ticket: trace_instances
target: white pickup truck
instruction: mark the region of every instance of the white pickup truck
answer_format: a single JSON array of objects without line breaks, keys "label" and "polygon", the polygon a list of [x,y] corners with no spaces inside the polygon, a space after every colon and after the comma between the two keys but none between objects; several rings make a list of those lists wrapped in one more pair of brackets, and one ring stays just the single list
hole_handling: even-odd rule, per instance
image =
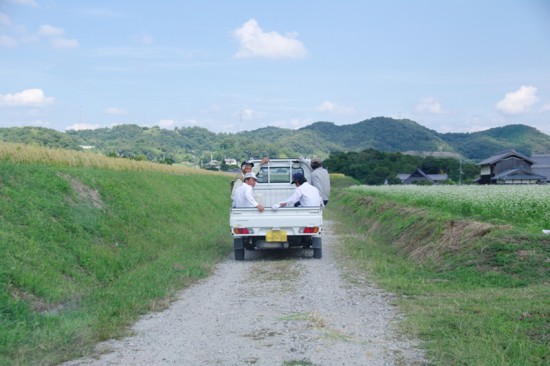
[{"label": "white pickup truck", "polygon": [[[258,180],[254,188],[254,195],[257,201],[265,206],[264,212],[260,212],[255,208],[232,208],[230,214],[230,224],[231,232],[234,238],[235,260],[243,260],[245,256],[245,250],[268,249],[284,249],[292,247],[313,248],[313,258],[320,259],[322,256],[322,228],[323,224],[322,207],[282,207],[274,210],[272,206],[284,201],[291,196],[296,187],[291,182],[293,173],[302,172],[309,182],[311,170],[307,164],[296,159],[271,159],[268,163],[263,165],[257,174]],[[261,164],[260,160],[251,160],[255,164]]]}]

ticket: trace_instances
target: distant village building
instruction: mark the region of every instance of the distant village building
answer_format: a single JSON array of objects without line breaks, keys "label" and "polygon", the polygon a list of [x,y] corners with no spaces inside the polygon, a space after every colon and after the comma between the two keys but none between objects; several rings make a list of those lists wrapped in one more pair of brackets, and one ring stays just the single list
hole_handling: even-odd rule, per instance
[{"label": "distant village building", "polygon": [[82,149],[86,150],[90,149],[94,149],[96,147],[93,145],[79,145]]},{"label": "distant village building", "polygon": [[545,182],[550,184],[550,154],[533,154],[531,158],[535,162],[531,167],[533,173],[546,177]]},{"label": "distant village building", "polygon": [[225,164],[229,166],[237,166],[238,164],[237,160],[235,159],[229,158],[230,159],[225,158],[227,159],[224,159]]},{"label": "distant village building", "polygon": [[403,184],[417,184],[421,182],[427,182],[433,185],[438,184],[443,181],[445,181],[449,179],[447,174],[427,174],[423,172],[419,167],[413,173],[409,174],[398,174],[397,177],[401,182]]},{"label": "distant village building", "polygon": [[477,180],[479,184],[539,184],[546,182],[546,177],[538,174],[532,171],[532,166],[536,161],[512,149],[498,153],[478,163],[481,168],[479,180]]},{"label": "distant village building", "polygon": [[219,171],[221,167],[220,163],[216,160],[210,160],[210,161],[204,164],[204,168],[210,170],[217,170]]}]

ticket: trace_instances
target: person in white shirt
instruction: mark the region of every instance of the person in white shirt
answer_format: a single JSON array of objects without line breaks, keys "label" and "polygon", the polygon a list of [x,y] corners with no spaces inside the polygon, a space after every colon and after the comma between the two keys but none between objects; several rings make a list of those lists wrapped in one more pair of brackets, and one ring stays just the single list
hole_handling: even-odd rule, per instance
[{"label": "person in white shirt", "polygon": [[257,181],[256,173],[249,172],[244,175],[244,183],[237,188],[234,195],[233,203],[233,207],[253,207],[257,208],[260,212],[264,212],[264,206],[256,201],[253,194],[253,188]]},{"label": "person in white shirt", "polygon": [[265,157],[261,160],[260,165],[255,165],[251,162],[243,161],[241,165],[241,171],[235,175],[231,183],[231,198],[233,201],[236,190],[243,184],[244,179],[244,175],[247,173],[252,172],[256,174],[260,171],[261,167],[269,162],[269,158]]},{"label": "person in white shirt", "polygon": [[288,205],[295,206],[298,202],[300,206],[307,207],[316,207],[323,206],[323,201],[321,197],[317,188],[308,183],[306,179],[302,173],[298,172],[293,174],[292,184],[295,184],[297,188],[296,188],[294,192],[288,199],[283,202],[279,204],[282,208]]}]

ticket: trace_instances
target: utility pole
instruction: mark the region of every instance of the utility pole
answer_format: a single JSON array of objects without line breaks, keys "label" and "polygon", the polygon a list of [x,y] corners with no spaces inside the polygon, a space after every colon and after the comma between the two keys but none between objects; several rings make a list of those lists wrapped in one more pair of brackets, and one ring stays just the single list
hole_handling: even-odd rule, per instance
[{"label": "utility pole", "polygon": [[459,183],[457,184],[461,185],[461,177],[463,173],[462,170],[462,158],[460,159],[459,170]]}]

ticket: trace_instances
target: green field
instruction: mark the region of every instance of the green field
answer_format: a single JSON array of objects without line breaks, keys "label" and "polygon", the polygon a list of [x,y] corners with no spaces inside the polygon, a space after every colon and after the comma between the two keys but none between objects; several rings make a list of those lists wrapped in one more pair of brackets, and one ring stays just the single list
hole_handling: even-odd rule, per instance
[{"label": "green field", "polygon": [[[550,359],[550,235],[541,234],[540,225],[548,223],[523,206],[513,211],[527,213],[531,218],[512,216],[493,217],[490,210],[463,210],[474,202],[480,206],[484,202],[471,199],[474,192],[483,192],[483,197],[491,196],[490,188],[496,188],[497,196],[518,202],[513,192],[528,192],[527,186],[522,191],[517,187],[443,187],[361,187],[357,186],[337,193],[331,201],[332,208],[330,212],[339,223],[337,231],[342,234],[341,255],[355,262],[356,266],[379,285],[397,295],[397,303],[405,313],[404,330],[422,340],[434,365],[549,365]],[[549,187],[534,187],[536,192],[547,192]],[[507,195],[501,192],[508,188]]]},{"label": "green field", "polygon": [[444,186],[397,185],[399,186],[358,186],[353,188],[365,192],[370,196],[379,197],[406,204],[440,210],[444,212],[498,224],[520,225],[536,232],[541,232],[541,229],[550,229],[550,185],[478,185]]}]

